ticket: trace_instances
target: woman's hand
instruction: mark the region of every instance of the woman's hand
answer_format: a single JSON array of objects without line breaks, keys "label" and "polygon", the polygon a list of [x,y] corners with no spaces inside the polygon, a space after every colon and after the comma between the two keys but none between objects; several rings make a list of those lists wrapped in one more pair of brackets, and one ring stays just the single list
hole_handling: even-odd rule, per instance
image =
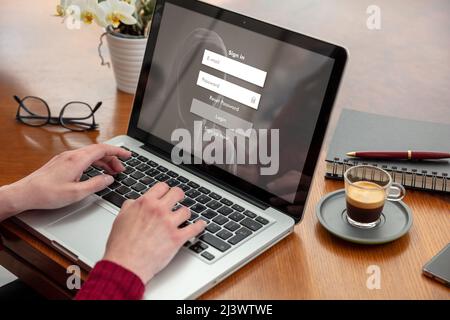
[{"label": "woman's hand", "polygon": [[[132,154],[123,148],[102,144],[96,144],[71,151],[67,151],[60,154],[51,159],[48,163],[28,176],[12,184],[0,188],[0,221],[8,217],[30,209],[53,209],[62,207],[83,199],[89,195],[105,188],[115,180],[110,176],[125,170],[118,157],[125,158],[129,158]],[[103,174],[82,182],[79,181],[82,174],[92,164],[103,168],[109,174]]]},{"label": "woman's hand", "polygon": [[184,192],[178,187],[171,188],[165,183],[158,183],[136,200],[129,200],[125,201],[118,216],[115,220],[107,244],[104,259],[117,263],[138,275],[145,284],[168,264],[185,242],[199,234],[205,227],[206,223],[201,219],[180,229],[179,226],[189,218],[191,214],[189,208],[183,207],[173,212],[172,207],[184,198]]}]

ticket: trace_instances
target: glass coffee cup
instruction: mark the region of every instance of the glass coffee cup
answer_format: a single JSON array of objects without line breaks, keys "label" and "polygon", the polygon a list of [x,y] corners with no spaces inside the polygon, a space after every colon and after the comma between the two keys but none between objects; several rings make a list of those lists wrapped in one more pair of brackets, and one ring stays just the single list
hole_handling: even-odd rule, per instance
[{"label": "glass coffee cup", "polygon": [[389,173],[380,168],[368,165],[352,166],[344,173],[346,201],[346,213],[348,222],[355,227],[364,228],[373,228],[379,224],[384,205],[386,200],[393,201],[400,201],[406,194],[405,188],[401,184],[393,182]]}]

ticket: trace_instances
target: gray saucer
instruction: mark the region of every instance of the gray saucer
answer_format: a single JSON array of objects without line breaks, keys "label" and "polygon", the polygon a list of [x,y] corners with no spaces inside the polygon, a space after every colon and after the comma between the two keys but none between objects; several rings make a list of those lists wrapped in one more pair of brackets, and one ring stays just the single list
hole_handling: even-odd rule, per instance
[{"label": "gray saucer", "polygon": [[345,189],[341,189],[331,193],[322,198],[317,206],[316,213],[319,220],[323,227],[336,236],[352,242],[363,244],[380,244],[389,242],[398,239],[408,232],[412,224],[413,218],[410,208],[404,203],[400,201],[396,202],[386,201],[380,221],[378,225],[370,229],[362,229],[349,224],[346,217]]}]

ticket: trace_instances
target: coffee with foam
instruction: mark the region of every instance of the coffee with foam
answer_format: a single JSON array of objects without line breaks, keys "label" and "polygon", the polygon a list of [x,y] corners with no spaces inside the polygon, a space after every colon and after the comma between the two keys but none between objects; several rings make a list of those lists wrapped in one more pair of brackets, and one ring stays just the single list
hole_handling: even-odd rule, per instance
[{"label": "coffee with foam", "polygon": [[380,217],[386,198],[386,194],[385,190],[375,183],[368,181],[357,181],[352,184],[347,186],[346,194],[347,210],[347,214],[352,220],[363,223],[369,223],[377,221]]}]

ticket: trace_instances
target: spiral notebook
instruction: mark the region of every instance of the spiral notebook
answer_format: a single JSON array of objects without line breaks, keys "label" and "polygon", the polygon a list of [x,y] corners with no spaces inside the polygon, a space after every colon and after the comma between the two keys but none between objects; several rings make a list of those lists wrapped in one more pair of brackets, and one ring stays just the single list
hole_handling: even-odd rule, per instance
[{"label": "spiral notebook", "polygon": [[364,164],[370,164],[384,169],[390,173],[394,181],[398,182],[409,188],[433,191],[450,192],[450,159],[413,161],[403,160],[377,160],[350,158],[346,156],[346,152],[357,151],[382,150],[387,151],[405,151],[409,150],[450,152],[450,125],[446,124],[411,120],[372,114],[348,109],[344,109],[339,120],[327,154],[326,163],[326,178],[337,179],[343,179],[343,174],[349,166]]}]

